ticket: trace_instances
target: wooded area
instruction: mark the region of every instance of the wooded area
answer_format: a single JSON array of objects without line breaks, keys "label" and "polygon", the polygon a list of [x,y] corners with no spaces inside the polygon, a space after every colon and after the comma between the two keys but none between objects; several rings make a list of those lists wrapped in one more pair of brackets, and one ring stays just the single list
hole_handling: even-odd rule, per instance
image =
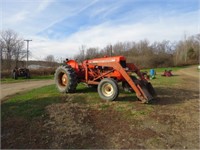
[{"label": "wooded area", "polygon": [[199,61],[200,38],[200,34],[199,34],[188,37],[185,36],[184,40],[182,40],[177,42],[173,42],[166,40],[161,41],[163,42],[158,42],[156,41],[152,43],[151,43],[147,40],[142,40],[138,42],[119,42],[113,45],[108,45],[102,49],[96,48],[95,47],[86,49],[86,46],[81,46],[80,51],[79,49],[79,54],[75,55],[74,59],[79,60],[77,61],[81,62],[86,59],[90,59],[92,58],[114,55],[112,56],[118,55],[122,55],[126,56],[128,62],[132,62],[141,67],[141,68],[160,67],[165,67],[180,66],[184,65],[197,64]]}]

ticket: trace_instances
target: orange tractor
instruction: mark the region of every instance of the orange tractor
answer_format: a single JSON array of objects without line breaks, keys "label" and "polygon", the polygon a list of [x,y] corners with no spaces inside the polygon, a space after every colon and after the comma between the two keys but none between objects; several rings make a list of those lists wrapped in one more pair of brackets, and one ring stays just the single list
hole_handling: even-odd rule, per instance
[{"label": "orange tractor", "polygon": [[118,83],[122,81],[122,86],[124,90],[133,92],[135,91],[137,98],[143,103],[147,103],[153,99],[156,95],[155,91],[150,82],[148,82],[138,68],[134,64],[130,63],[126,63],[126,58],[123,56],[108,57],[106,56],[103,58],[97,58],[83,61],[83,63],[79,64],[74,60],[70,60],[66,59],[65,64],[61,66],[56,69],[55,76],[55,82],[57,87],[60,92],[65,93],[70,93],[75,92],[77,85],[82,82],[87,84],[89,86],[96,86],[100,97],[103,99],[110,101],[117,99],[119,92],[119,87]]}]

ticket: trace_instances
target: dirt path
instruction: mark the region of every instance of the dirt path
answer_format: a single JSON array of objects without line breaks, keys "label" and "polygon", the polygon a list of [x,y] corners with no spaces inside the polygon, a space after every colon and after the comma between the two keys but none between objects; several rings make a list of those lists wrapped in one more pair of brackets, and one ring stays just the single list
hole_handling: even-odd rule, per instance
[{"label": "dirt path", "polygon": [[53,84],[55,82],[52,80],[42,80],[38,81],[29,81],[17,83],[15,83],[1,84],[0,89],[1,92],[0,93],[1,96],[0,97],[1,101],[5,99],[7,97],[15,94],[18,93],[25,91],[26,91],[37,88],[44,86]]},{"label": "dirt path", "polygon": [[200,76],[198,69],[197,71],[197,66],[193,66],[191,67],[182,69],[177,72],[177,73],[186,75],[187,76],[194,77],[195,78],[199,78],[199,74]]}]

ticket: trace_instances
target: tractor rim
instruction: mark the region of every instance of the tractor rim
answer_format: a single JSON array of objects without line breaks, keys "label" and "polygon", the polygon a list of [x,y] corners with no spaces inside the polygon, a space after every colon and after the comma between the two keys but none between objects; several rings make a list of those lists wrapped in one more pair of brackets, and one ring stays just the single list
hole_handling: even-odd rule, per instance
[{"label": "tractor rim", "polygon": [[66,86],[68,82],[68,78],[66,74],[64,72],[61,76],[61,85]]},{"label": "tractor rim", "polygon": [[109,83],[105,83],[102,87],[102,92],[104,96],[108,97],[113,95],[114,91],[113,86]]}]

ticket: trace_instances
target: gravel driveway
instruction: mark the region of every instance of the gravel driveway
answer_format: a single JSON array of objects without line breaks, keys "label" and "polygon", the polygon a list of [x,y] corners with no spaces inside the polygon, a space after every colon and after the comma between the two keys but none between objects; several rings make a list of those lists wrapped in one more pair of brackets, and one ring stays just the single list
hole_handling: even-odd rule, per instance
[{"label": "gravel driveway", "polygon": [[37,88],[48,85],[54,84],[54,80],[42,80],[38,81],[28,81],[17,83],[13,83],[1,84],[0,89],[0,97],[1,101],[5,99],[7,97],[15,94],[18,93],[25,91],[31,90]]}]

